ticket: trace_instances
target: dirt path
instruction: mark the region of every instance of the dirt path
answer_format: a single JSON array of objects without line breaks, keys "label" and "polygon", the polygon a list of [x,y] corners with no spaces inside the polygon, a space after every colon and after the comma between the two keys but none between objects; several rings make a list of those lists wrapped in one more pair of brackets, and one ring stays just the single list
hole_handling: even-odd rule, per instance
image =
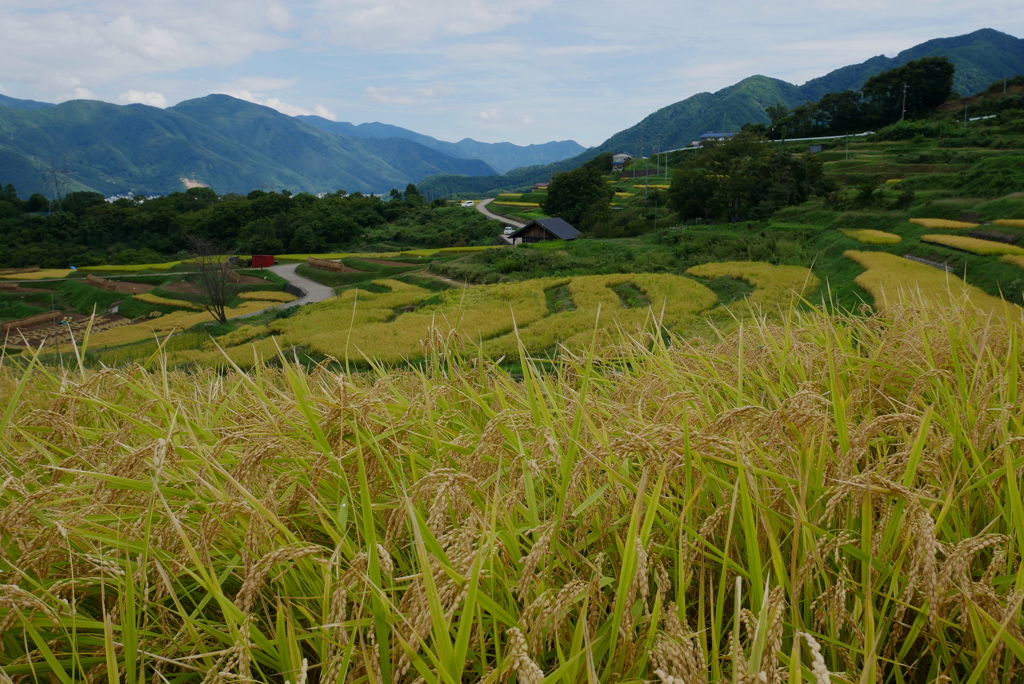
[{"label": "dirt path", "polygon": [[495,200],[493,198],[482,201],[475,205],[475,208],[490,219],[502,221],[506,224],[519,228],[524,228],[527,224],[522,222],[516,221],[506,217],[495,214],[488,209],[486,206]]}]

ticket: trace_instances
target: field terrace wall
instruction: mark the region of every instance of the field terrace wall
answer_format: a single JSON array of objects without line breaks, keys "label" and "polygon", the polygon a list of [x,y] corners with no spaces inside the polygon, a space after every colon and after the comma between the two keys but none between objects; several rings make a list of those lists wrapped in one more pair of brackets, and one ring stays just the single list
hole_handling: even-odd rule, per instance
[{"label": "field terrace wall", "polygon": [[0,269],[0,276],[13,275],[36,272],[40,270],[41,267],[35,266],[33,267]]},{"label": "field terrace wall", "polygon": [[16,282],[0,282],[0,291],[17,291],[20,285]]},{"label": "field terrace wall", "polygon": [[314,258],[307,258],[307,264],[311,267],[326,270],[340,272],[344,272],[344,265],[340,262]]}]

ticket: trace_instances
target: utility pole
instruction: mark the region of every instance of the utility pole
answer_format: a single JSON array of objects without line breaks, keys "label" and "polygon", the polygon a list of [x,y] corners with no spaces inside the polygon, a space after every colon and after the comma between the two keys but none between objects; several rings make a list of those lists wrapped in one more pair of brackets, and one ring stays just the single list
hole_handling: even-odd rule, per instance
[{"label": "utility pole", "polygon": [[901,121],[905,119],[906,107],[906,99],[907,91],[909,87],[907,83],[904,83],[903,88],[903,99],[902,110]]}]

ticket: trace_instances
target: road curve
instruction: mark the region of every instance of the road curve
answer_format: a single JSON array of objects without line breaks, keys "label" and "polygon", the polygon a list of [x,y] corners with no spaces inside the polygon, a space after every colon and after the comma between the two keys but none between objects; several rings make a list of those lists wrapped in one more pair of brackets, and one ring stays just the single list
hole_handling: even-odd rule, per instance
[{"label": "road curve", "polygon": [[490,219],[498,220],[518,228],[523,228],[526,224],[521,222],[512,220],[506,217],[492,213],[487,207],[488,204],[495,200],[492,198],[480,202],[475,205],[475,208]]},{"label": "road curve", "polygon": [[299,275],[295,271],[298,264],[294,263],[274,266],[266,269],[273,272],[304,292],[303,296],[294,301],[280,304],[248,314],[241,315],[235,318],[245,318],[262,314],[270,310],[290,308],[296,306],[318,302],[337,295],[333,288],[319,283]]}]

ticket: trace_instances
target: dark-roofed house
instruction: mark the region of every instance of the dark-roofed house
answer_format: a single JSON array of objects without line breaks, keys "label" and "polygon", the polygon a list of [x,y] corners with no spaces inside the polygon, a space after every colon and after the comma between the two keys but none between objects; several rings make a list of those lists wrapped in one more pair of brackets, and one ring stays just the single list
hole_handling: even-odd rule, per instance
[{"label": "dark-roofed house", "polygon": [[514,243],[531,243],[555,240],[573,240],[582,234],[572,226],[560,218],[550,218],[534,220],[508,237]]}]

